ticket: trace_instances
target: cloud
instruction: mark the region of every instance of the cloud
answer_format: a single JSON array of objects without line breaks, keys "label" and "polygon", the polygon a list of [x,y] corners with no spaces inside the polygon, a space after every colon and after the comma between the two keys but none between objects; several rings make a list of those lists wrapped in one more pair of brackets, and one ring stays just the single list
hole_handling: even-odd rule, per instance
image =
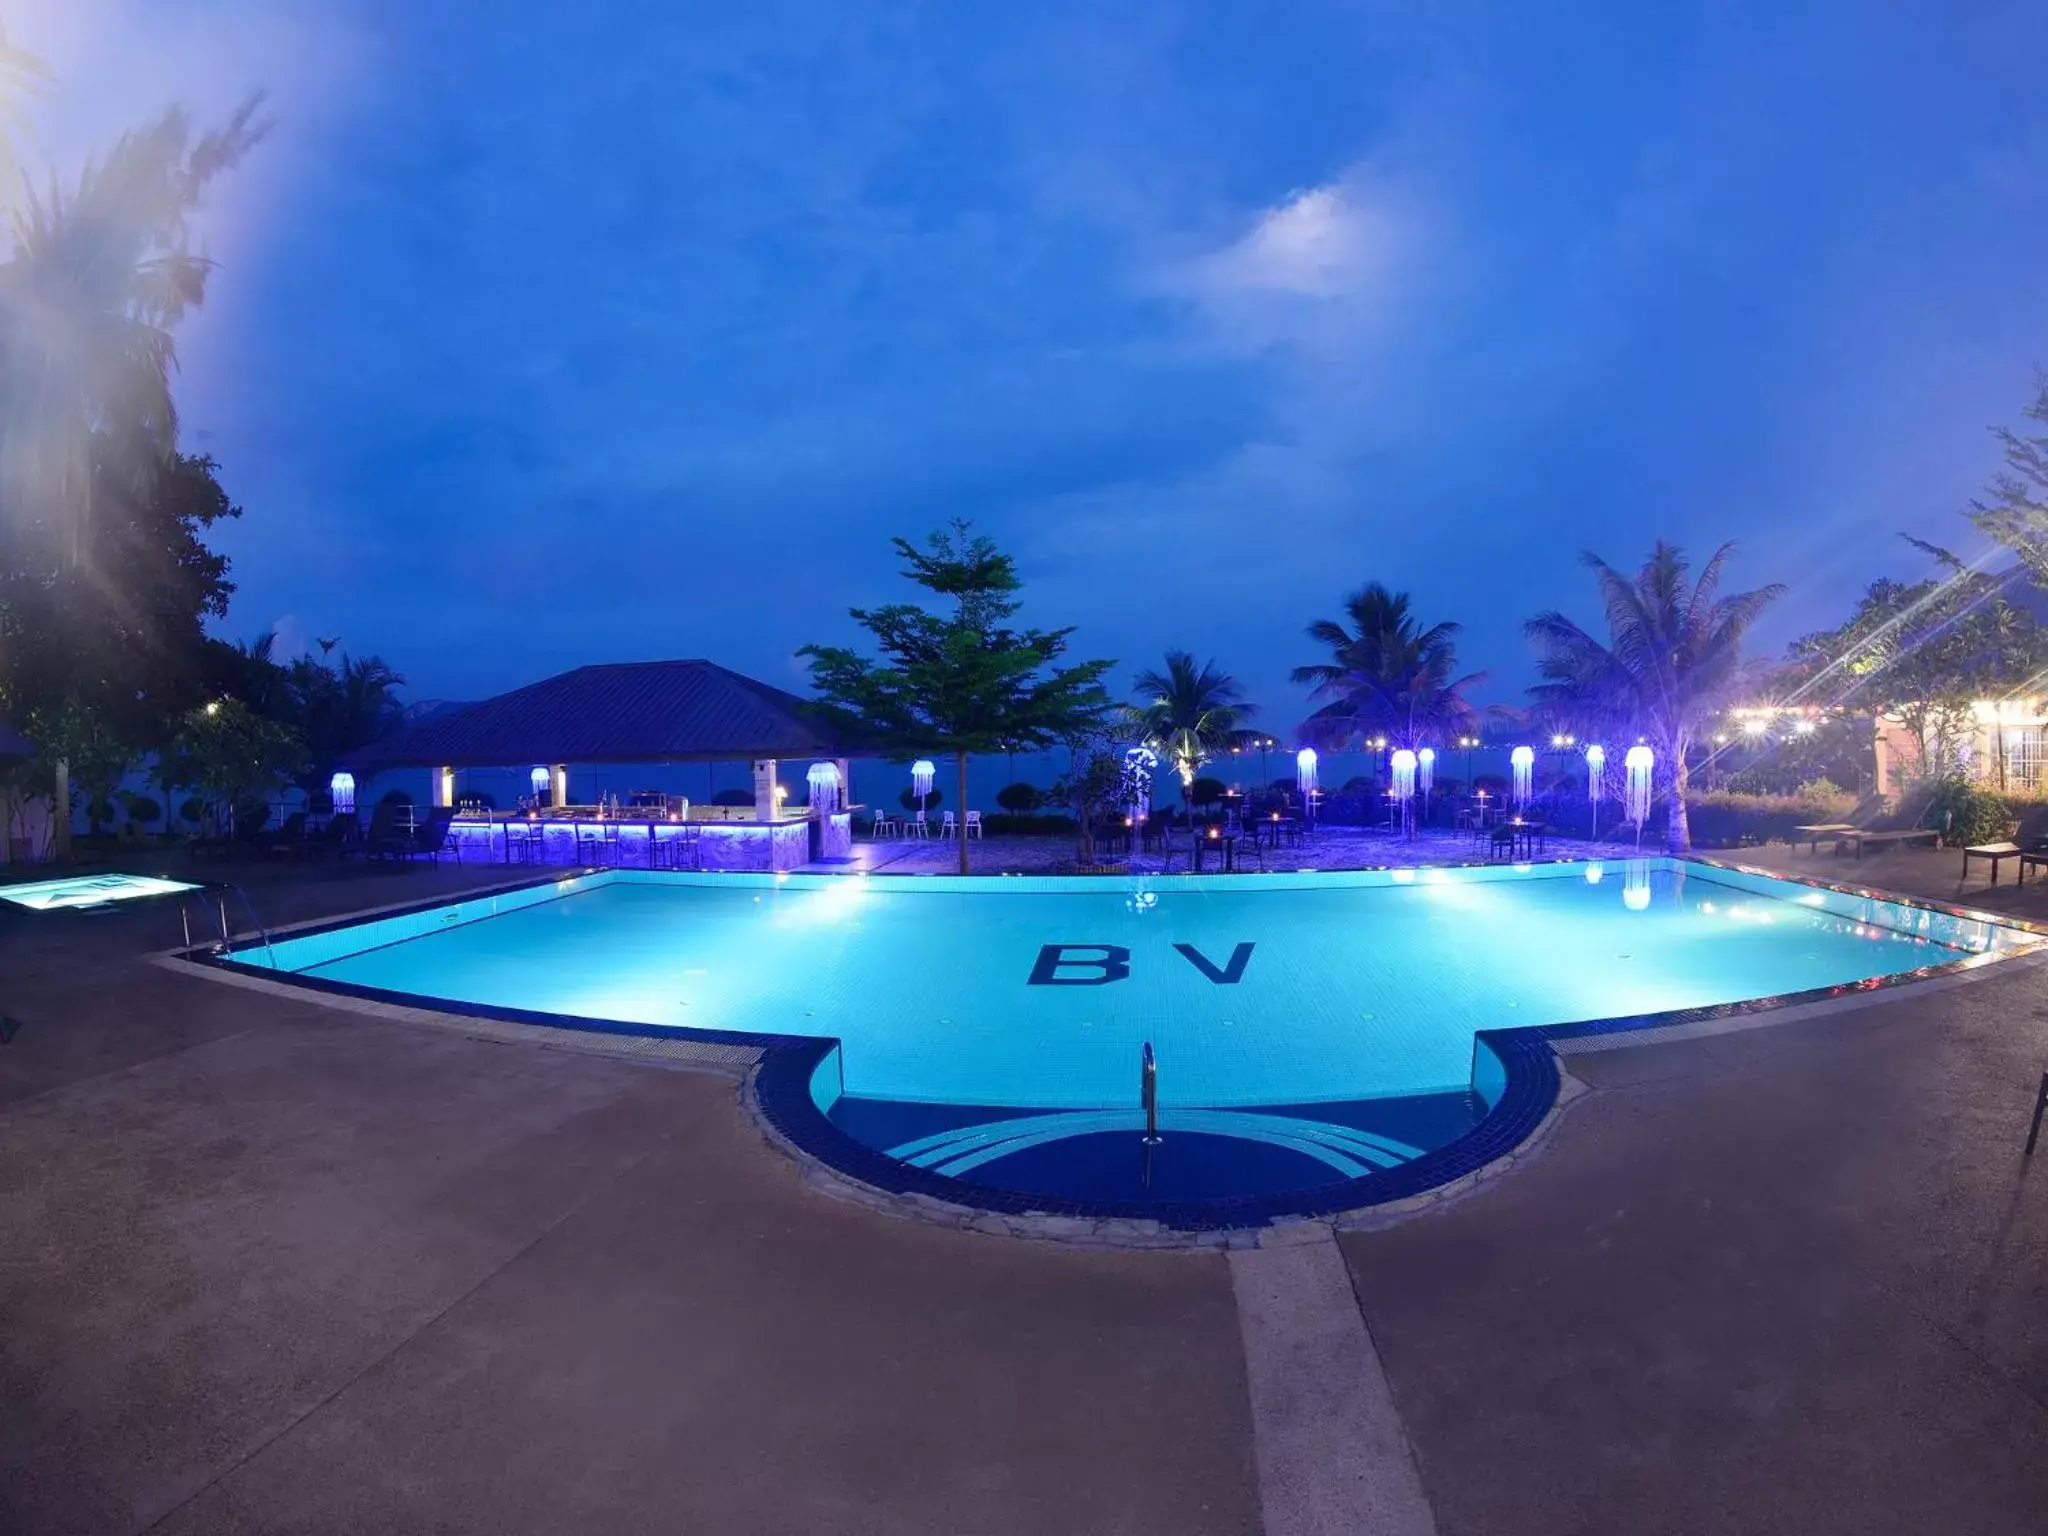
[{"label": "cloud", "polygon": [[1276,345],[1326,352],[1333,344],[1352,346],[1395,314],[1395,298],[1412,289],[1418,277],[1414,259],[1423,222],[1412,199],[1362,169],[1341,179],[1290,193],[1254,213],[1225,241],[1162,271],[1155,281],[1160,293],[1190,303],[1203,340],[1233,349],[1257,350]]},{"label": "cloud", "polygon": [[1277,291],[1312,297],[1334,297],[1358,290],[1375,263],[1374,232],[1367,210],[1354,205],[1343,188],[1328,186],[1295,192],[1260,215],[1250,230],[1235,242],[1195,264],[1197,285],[1214,294]]}]

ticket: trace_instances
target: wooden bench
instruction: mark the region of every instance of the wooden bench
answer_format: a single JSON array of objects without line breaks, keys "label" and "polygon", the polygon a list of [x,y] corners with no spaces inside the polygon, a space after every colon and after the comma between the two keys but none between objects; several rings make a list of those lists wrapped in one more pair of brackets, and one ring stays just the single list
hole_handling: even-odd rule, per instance
[{"label": "wooden bench", "polygon": [[2048,867],[2048,850],[2035,849],[2024,852],[2020,855],[2018,883],[2024,885],[2028,868],[2032,866],[2039,867]]},{"label": "wooden bench", "polygon": [[1837,848],[1846,842],[1853,849],[1853,857],[1860,859],[1865,844],[1888,844],[1927,841],[1938,847],[1941,835],[1938,830],[1929,828],[1914,828],[1882,831],[1855,830],[1837,835]]},{"label": "wooden bench", "polygon": [[[1979,859],[1989,862],[1991,869],[1990,885],[1997,886],[2001,865],[2006,859],[2019,858],[2024,860],[2025,856],[2017,843],[2010,841],[1968,846],[1963,849],[1963,869],[1959,884],[1967,882],[1972,860]],[[2019,880],[2024,883],[2025,866],[2022,862]]]},{"label": "wooden bench", "polygon": [[1810,844],[1812,851],[1817,854],[1819,841],[1832,839],[1838,842],[1842,834],[1852,833],[1860,830],[1852,823],[1834,823],[1796,826],[1793,830],[1795,835],[1792,841],[1795,851],[1802,841]]}]

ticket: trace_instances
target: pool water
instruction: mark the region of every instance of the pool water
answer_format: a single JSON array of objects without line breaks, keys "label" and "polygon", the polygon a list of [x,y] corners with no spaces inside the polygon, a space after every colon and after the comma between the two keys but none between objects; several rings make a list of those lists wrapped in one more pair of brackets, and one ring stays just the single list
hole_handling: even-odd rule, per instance
[{"label": "pool water", "polygon": [[[1050,1193],[1104,1183],[1079,1166],[1109,1145],[1124,1178],[1212,1193],[1368,1176],[1470,1130],[1491,1098],[1477,1032],[1659,1013],[1867,982],[2001,948],[2019,935],[1998,924],[1680,860],[1202,879],[1067,880],[700,876],[618,871],[275,943],[274,965],[323,981],[470,1004],[676,1028],[827,1037],[840,1043],[818,1103],[846,1133],[921,1169]],[[1156,1049],[1161,1115],[1186,1150],[1164,1175],[1128,1157],[1144,1043]]]}]

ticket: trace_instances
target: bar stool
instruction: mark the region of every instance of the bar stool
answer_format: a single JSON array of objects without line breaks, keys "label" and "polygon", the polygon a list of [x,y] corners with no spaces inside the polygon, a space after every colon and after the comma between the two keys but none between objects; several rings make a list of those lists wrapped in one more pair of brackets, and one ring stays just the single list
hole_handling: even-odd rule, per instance
[{"label": "bar stool", "polygon": [[576,862],[598,867],[613,867],[618,862],[619,842],[619,831],[617,822],[578,822],[575,827]]}]

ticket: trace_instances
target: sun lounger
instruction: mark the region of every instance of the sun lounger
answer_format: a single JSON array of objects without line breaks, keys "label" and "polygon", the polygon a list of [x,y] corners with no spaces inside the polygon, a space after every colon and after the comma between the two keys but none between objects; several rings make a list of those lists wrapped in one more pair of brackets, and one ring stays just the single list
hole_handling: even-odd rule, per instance
[{"label": "sun lounger", "polygon": [[1801,842],[1809,843],[1813,852],[1817,854],[1819,842],[1823,840],[1838,840],[1842,834],[1852,833],[1859,830],[1852,822],[1795,826],[1792,840],[1795,851]]},{"label": "sun lounger", "polygon": [[1939,847],[1941,833],[1930,827],[1879,831],[1858,830],[1836,834],[1838,850],[1845,843],[1851,847],[1854,857],[1859,859],[1865,846],[1871,844],[1879,845],[1925,841]]}]

